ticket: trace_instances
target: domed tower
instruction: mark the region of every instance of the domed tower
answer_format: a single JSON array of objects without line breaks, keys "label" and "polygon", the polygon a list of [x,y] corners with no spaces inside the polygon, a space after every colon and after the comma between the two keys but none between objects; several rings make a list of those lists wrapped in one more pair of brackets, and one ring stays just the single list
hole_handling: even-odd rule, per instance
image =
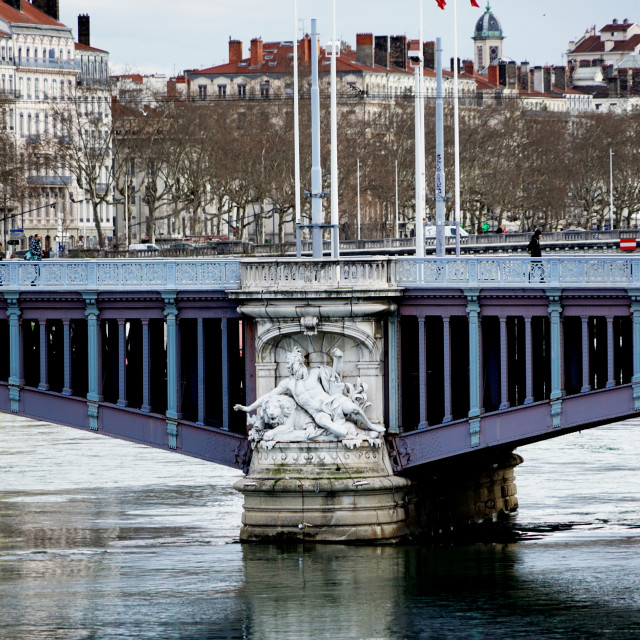
[{"label": "domed tower", "polygon": [[486,11],[477,22],[475,27],[473,39],[474,41],[474,67],[477,71],[481,72],[497,59],[503,56],[502,50],[504,37],[501,26],[499,22],[492,12],[488,2],[487,1]]}]

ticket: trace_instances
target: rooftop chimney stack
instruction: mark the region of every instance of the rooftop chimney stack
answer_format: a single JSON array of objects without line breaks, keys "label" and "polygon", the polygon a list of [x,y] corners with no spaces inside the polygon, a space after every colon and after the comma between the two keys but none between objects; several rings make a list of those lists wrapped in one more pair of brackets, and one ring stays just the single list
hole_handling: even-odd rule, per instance
[{"label": "rooftop chimney stack", "polygon": [[373,67],[374,65],[374,36],[370,33],[364,34],[360,33],[356,35],[356,61],[361,64],[366,66]]},{"label": "rooftop chimney stack", "polygon": [[387,68],[389,67],[389,36],[375,36],[374,41],[374,58],[375,64]]},{"label": "rooftop chimney stack", "polygon": [[407,38],[404,36],[390,36],[390,65],[400,69],[406,70],[407,66]]},{"label": "rooftop chimney stack", "polygon": [[22,0],[4,0],[5,4],[7,4],[13,8],[19,11],[22,11]]},{"label": "rooftop chimney stack", "polygon": [[78,42],[83,45],[90,46],[90,16],[87,14],[78,14]]},{"label": "rooftop chimney stack", "polygon": [[229,39],[229,63],[234,64],[239,63],[242,59],[242,41],[238,40]]},{"label": "rooftop chimney stack", "polygon": [[36,8],[55,20],[59,22],[59,0],[32,0],[32,5]]},{"label": "rooftop chimney stack", "polygon": [[263,60],[263,42],[261,38],[255,38],[251,40],[250,51],[250,63],[251,67],[258,67]]}]

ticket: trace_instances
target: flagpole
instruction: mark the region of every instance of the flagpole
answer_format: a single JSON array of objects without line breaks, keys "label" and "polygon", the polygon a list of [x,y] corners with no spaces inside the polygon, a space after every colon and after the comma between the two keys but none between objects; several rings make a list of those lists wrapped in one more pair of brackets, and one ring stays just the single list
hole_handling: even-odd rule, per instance
[{"label": "flagpole", "polygon": [[297,258],[301,258],[302,244],[301,213],[300,182],[300,155],[299,132],[299,109],[298,86],[298,63],[297,10],[297,0],[293,0],[293,18],[294,22],[293,43],[293,107],[294,129],[294,150],[295,218],[296,240],[296,252]]},{"label": "flagpole", "polygon": [[337,90],[336,86],[337,64],[337,57],[339,53],[336,40],[336,1],[333,0],[332,7],[332,32],[331,55],[331,159],[331,208],[330,212],[331,220],[332,258],[339,259],[339,221],[338,198],[338,171],[337,142]]},{"label": "flagpole", "polygon": [[456,231],[455,242],[455,248],[456,256],[460,256],[460,171],[459,126],[459,96],[458,73],[458,38],[457,15],[457,0],[453,0],[453,8],[454,30],[453,38],[454,42],[454,89],[453,93],[454,109],[454,180],[455,184],[454,189],[454,222]]}]

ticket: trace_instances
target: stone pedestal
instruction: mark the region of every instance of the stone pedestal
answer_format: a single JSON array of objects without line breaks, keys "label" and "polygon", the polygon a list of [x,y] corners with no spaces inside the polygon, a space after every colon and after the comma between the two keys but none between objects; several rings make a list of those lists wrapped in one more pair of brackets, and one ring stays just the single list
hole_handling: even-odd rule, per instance
[{"label": "stone pedestal", "polygon": [[385,445],[375,446],[365,443],[350,450],[339,442],[306,442],[302,443],[280,443],[269,449],[260,443],[254,452],[248,476],[233,485],[244,494],[243,524],[240,535],[241,540],[266,542],[280,540],[328,542],[394,542],[407,537],[413,533],[414,512],[410,489],[410,480],[393,475]]}]

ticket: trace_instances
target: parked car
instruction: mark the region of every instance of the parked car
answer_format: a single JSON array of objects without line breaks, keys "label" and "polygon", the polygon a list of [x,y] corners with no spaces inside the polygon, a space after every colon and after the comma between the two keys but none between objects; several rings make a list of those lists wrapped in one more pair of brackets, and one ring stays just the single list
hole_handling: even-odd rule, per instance
[{"label": "parked car", "polygon": [[11,254],[10,258],[17,258],[24,259],[25,254],[29,251],[26,249],[22,249],[20,250],[16,250]]},{"label": "parked car", "polygon": [[184,241],[186,242],[175,242],[169,245],[168,249],[173,250],[190,250],[196,248],[196,245],[193,243]]}]

